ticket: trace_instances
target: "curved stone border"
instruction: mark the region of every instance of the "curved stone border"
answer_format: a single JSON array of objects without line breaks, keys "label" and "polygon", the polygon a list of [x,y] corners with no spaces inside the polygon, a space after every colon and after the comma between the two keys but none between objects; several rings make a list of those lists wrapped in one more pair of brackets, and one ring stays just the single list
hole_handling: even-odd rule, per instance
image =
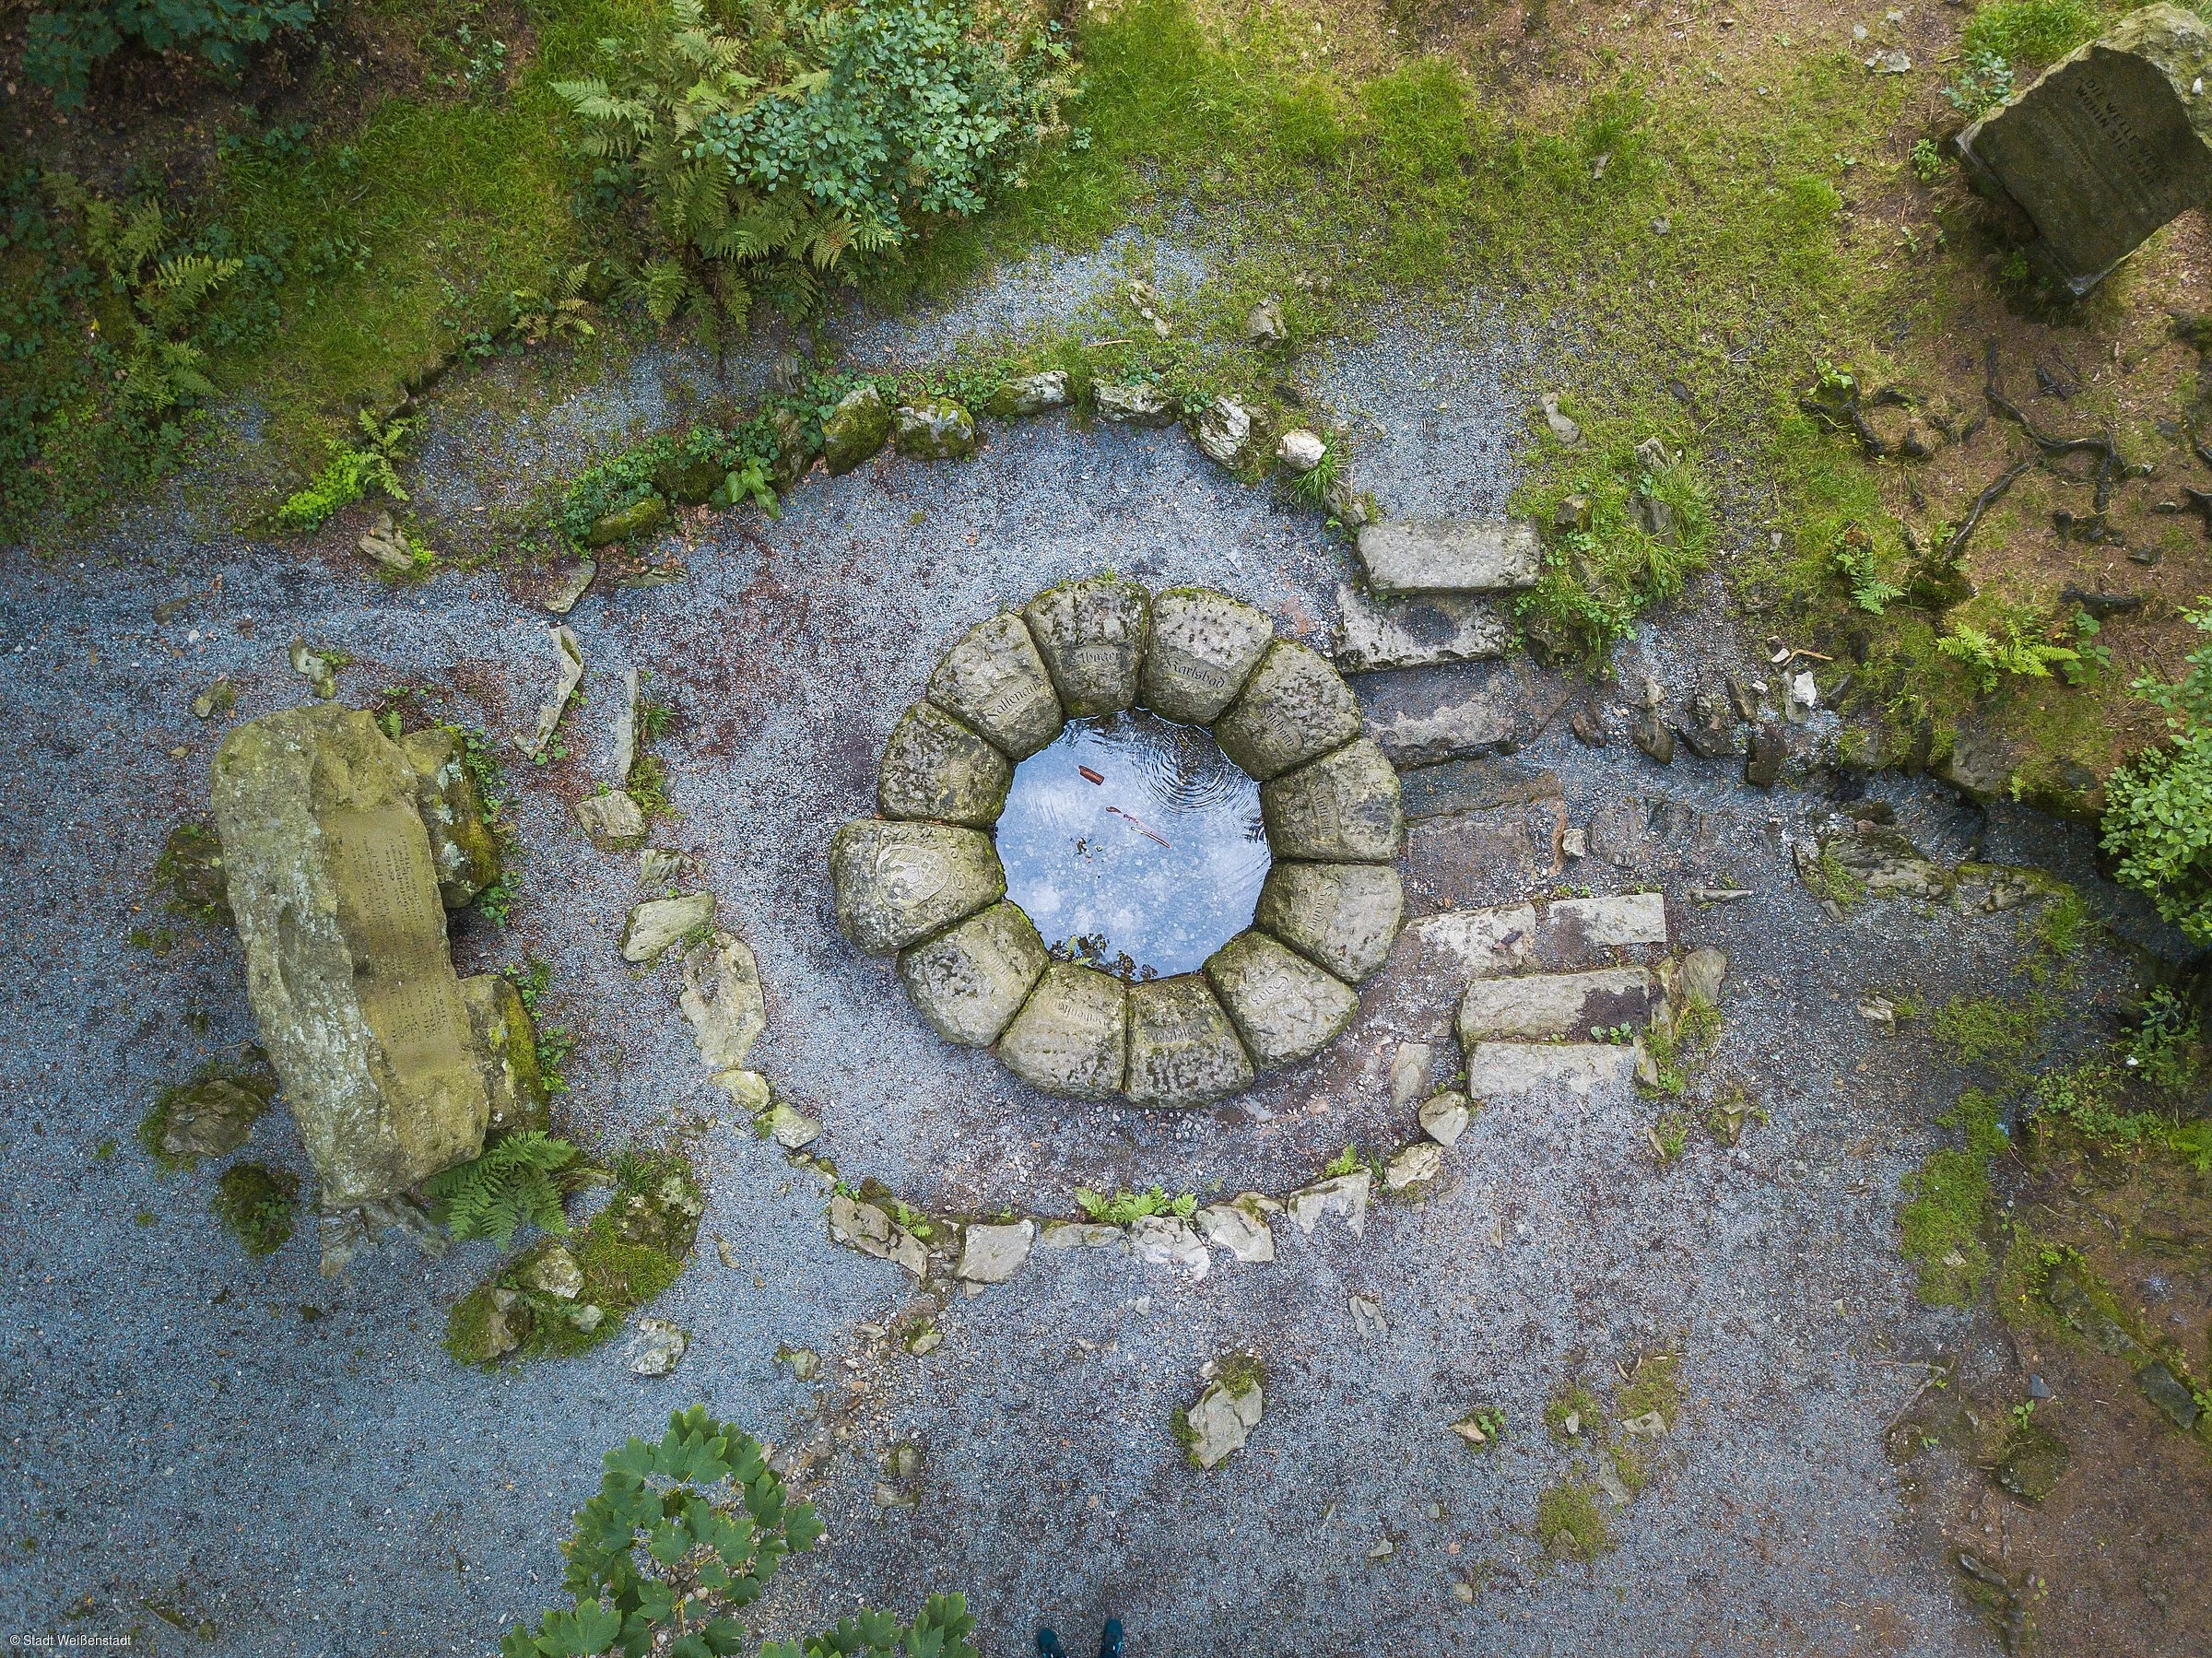
[{"label": "curved stone border", "polygon": [[[947,1041],[992,1048],[1014,1076],[1047,1093],[1171,1109],[1202,1104],[1248,1088],[1259,1072],[1316,1054],[1347,1027],[1359,1009],[1355,986],[1383,964],[1403,920],[1403,890],[1394,864],[1404,839],[1398,777],[1380,746],[1362,735],[1358,700],[1325,657],[1282,638],[1257,608],[1208,588],[1149,591],[1129,579],[1103,574],[1062,584],[967,630],[937,662],[924,694],[894,725],[880,760],[877,817],[847,822],[833,838],[830,860],[840,928],[865,954],[894,956],[911,1001]],[[1132,984],[1089,967],[1052,961],[1030,918],[1009,900],[991,831],[1005,805],[1015,765],[1054,741],[1067,722],[1135,708],[1210,729],[1229,758],[1260,782],[1263,818],[1274,860],[1251,927],[1193,972]]]}]

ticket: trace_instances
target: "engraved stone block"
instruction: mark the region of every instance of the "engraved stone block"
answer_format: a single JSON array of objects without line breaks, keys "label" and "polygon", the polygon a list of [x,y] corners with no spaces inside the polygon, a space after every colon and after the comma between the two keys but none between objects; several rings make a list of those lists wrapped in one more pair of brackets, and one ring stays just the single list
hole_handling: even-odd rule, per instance
[{"label": "engraved stone block", "polygon": [[1070,717],[1080,718],[1113,712],[1130,707],[1136,700],[1138,675],[1149,634],[1150,606],[1147,591],[1135,582],[1113,576],[1100,576],[1063,584],[1036,596],[1022,612],[1063,706]]},{"label": "engraved stone block", "polygon": [[2032,252],[2077,296],[2086,293],[2139,244],[2181,212],[2212,198],[2212,100],[2204,85],[2212,69],[2212,28],[2178,6],[2156,4],[2134,12],[2111,31],[2065,57],[2030,86],[1963,131],[1956,141],[1971,172],[1986,193],[2018,206],[2041,235]]},{"label": "engraved stone block", "polygon": [[1334,661],[1345,672],[1362,672],[1495,658],[1505,655],[1512,638],[1512,625],[1500,601],[1475,594],[1425,594],[1393,599],[1371,598],[1341,582],[1336,590],[1340,620]]},{"label": "engraved stone block", "polygon": [[832,838],[830,867],[839,925],[856,947],[869,955],[889,955],[978,911],[1005,896],[1005,874],[989,837],[977,830],[941,824],[865,818],[847,823]]},{"label": "engraved stone block", "polygon": [[1383,752],[1371,739],[1361,738],[1261,787],[1262,812],[1271,850],[1277,858],[1334,862],[1382,862],[1396,858],[1401,847],[1403,826],[1398,780]]},{"label": "engraved stone block", "polygon": [[1561,1037],[1582,1040],[1625,1024],[1642,1022],[1650,1013],[1653,993],[1652,974],[1638,967],[1569,973],[1478,978],[1469,983],[1458,1012],[1458,1033],[1463,1045],[1493,1039],[1531,1040]]},{"label": "engraved stone block", "polygon": [[927,698],[933,704],[962,720],[1017,761],[1049,745],[1060,734],[1065,719],[1052,682],[1026,625],[1019,617],[1005,612],[973,627],[944,654],[927,685]]},{"label": "engraved stone block", "polygon": [[1227,595],[1206,589],[1178,589],[1159,594],[1152,608],[1152,638],[1140,677],[1140,701],[1168,720],[1194,724],[1212,724],[1239,695],[1273,638],[1272,625],[1265,614]]},{"label": "engraved stone block", "polygon": [[1215,723],[1215,735],[1225,753],[1249,774],[1265,782],[1358,737],[1362,721],[1357,699],[1330,664],[1314,651],[1294,641],[1277,641],[1268,650],[1237,702]]},{"label": "engraved stone block", "polygon": [[336,1210],[396,1197],[437,1171],[477,1155],[489,1115],[483,1052],[448,951],[439,865],[418,806],[418,769],[367,712],[322,706],[271,713],[237,727],[213,762],[213,805],[230,904],[244,950],[250,1005],[318,1177],[324,1207]]},{"label": "engraved stone block", "polygon": [[1357,984],[1382,966],[1396,937],[1403,915],[1403,888],[1397,870],[1386,864],[1277,862],[1270,871],[1256,907],[1254,925],[1348,983]]},{"label": "engraved stone block", "polygon": [[1253,1063],[1221,1004],[1200,974],[1183,973],[1129,987],[1129,1030],[1128,1098],[1137,1105],[1170,1108],[1200,1104],[1248,1088],[1254,1076]]},{"label": "engraved stone block", "polygon": [[1430,593],[1483,593],[1534,586],[1541,571],[1541,546],[1534,525],[1518,520],[1387,519],[1364,526],[1358,535],[1357,550],[1371,588],[1379,594]]},{"label": "engraved stone block", "polygon": [[1003,900],[935,938],[907,949],[900,958],[899,971],[912,1003],[939,1035],[955,1043],[986,1047],[996,1041],[1048,965],[1048,955],[1030,920],[1018,905]]},{"label": "engraved stone block", "polygon": [[1311,1056],[1335,1039],[1359,1013],[1359,996],[1347,984],[1258,931],[1246,931],[1224,946],[1205,963],[1205,974],[1232,1020],[1254,1063],[1263,1070]]},{"label": "engraved stone block", "polygon": [[1108,1099],[1121,1089],[1125,1069],[1127,1017],[1125,987],[1113,976],[1069,963],[1053,963],[1000,1038],[996,1052],[1013,1075],[1043,1092],[1088,1099]]},{"label": "engraved stone block", "polygon": [[879,768],[878,802],[881,814],[889,818],[927,819],[985,829],[996,821],[1004,806],[1012,778],[1012,765],[997,748],[964,723],[925,701],[911,706],[894,727],[887,742]]}]

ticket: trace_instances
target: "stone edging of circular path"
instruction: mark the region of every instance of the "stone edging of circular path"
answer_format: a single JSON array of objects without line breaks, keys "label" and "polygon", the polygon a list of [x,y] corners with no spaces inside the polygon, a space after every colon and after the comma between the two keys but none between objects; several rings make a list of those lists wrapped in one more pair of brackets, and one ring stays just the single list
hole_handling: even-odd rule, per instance
[{"label": "stone edging of circular path", "polygon": [[[1048,1094],[1167,1108],[1197,1106],[1248,1088],[1260,1073],[1320,1052],[1358,1014],[1357,985],[1384,962],[1403,920],[1403,889],[1394,865],[1405,832],[1396,772],[1378,744],[1363,735],[1358,700],[1324,656],[1276,632],[1265,612],[1218,591],[1186,586],[1151,594],[1142,584],[1110,572],[1064,583],[971,628],[941,656],[919,700],[893,726],[880,760],[877,816],[845,823],[832,839],[830,862],[840,928],[866,955],[897,957],[899,975],[917,1010],[947,1041],[991,1049],[1018,1078]],[[1135,707],[1209,730],[1230,759],[1258,781],[1272,865],[1253,921],[1195,971],[1134,983],[1082,964],[1053,960],[1027,914],[1009,899],[993,836],[1018,762],[1052,744],[1069,720],[1107,716]]]}]

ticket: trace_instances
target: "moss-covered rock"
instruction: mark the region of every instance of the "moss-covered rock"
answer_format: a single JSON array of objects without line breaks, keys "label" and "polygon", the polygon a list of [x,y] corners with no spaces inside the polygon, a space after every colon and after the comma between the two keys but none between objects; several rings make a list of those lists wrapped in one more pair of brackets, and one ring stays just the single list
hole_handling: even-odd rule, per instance
[{"label": "moss-covered rock", "polygon": [[585,545],[594,547],[606,547],[658,529],[668,522],[669,514],[666,500],[655,494],[603,515],[593,522],[584,537]]},{"label": "moss-covered rock", "polygon": [[842,476],[873,458],[888,442],[891,430],[891,414],[880,392],[872,384],[865,384],[841,398],[823,423],[823,459],[831,476]]},{"label": "moss-covered rock", "polygon": [[500,842],[487,822],[483,801],[451,729],[434,725],[405,735],[399,744],[417,774],[417,804],[429,838],[442,900],[449,910],[465,905],[497,880],[500,870]]}]

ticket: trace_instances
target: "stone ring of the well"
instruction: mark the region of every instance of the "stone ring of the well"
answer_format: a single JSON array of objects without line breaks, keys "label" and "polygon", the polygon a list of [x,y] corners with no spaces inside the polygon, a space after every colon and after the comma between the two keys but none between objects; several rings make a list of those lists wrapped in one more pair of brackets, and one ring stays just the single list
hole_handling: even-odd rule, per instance
[{"label": "stone ring of the well", "polygon": [[[1404,834],[1398,778],[1380,747],[1363,735],[1356,697],[1325,658],[1276,632],[1264,612],[1218,591],[1182,587],[1155,594],[1126,578],[1106,574],[1061,585],[972,628],[952,645],[888,736],[879,769],[878,816],[844,824],[831,841],[830,867],[840,927],[865,954],[891,956],[913,1005],[946,1041],[991,1049],[1017,1077],[1045,1093],[1168,1108],[1194,1106],[1242,1090],[1263,1071],[1318,1053],[1354,1019],[1358,984],[1384,963],[1401,923],[1404,894],[1394,864]],[[1256,782],[1270,864],[1249,924],[1193,970],[1145,980],[1055,956],[1009,889],[994,835],[1019,763],[1053,744],[1070,722],[1098,721],[1134,709],[1209,733],[1227,758]]]}]

